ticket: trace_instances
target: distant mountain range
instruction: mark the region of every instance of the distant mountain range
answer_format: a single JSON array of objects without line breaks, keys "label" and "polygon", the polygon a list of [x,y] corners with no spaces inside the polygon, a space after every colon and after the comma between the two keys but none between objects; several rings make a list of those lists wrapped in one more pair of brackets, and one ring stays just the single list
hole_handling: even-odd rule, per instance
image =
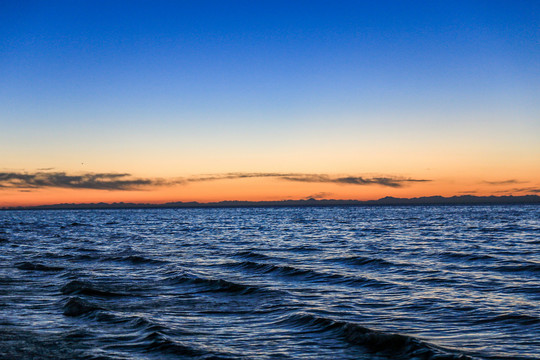
[{"label": "distant mountain range", "polygon": [[361,201],[359,200],[318,200],[313,198],[297,200],[267,201],[226,201],[205,203],[193,202],[172,202],[161,204],[129,203],[120,202],[110,203],[90,203],[82,204],[68,203],[48,205],[13,207],[8,207],[2,208],[3,210],[58,209],[115,209],[138,208],[216,208],[239,207],[304,207],[347,206],[388,206],[433,205],[497,205],[520,204],[540,204],[540,196],[536,195],[514,196],[480,196],[465,195],[449,197],[435,196],[411,198],[402,198],[386,197],[376,200]]}]

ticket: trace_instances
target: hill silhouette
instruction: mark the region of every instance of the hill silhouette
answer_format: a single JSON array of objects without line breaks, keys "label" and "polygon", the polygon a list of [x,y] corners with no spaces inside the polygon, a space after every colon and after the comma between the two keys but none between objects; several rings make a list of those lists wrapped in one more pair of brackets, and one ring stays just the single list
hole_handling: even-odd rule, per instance
[{"label": "hill silhouette", "polygon": [[22,210],[31,209],[114,209],[137,208],[216,208],[239,207],[313,207],[336,206],[394,206],[427,205],[498,205],[521,204],[540,204],[540,196],[536,195],[512,196],[480,196],[465,195],[449,197],[435,196],[411,198],[404,198],[386,197],[376,200],[361,201],[359,200],[308,199],[272,201],[228,201],[201,203],[199,202],[171,202],[160,204],[136,203],[127,203],[123,202],[107,203],[102,202],[96,203],[68,203],[45,205],[32,206],[4,207],[3,210],[16,209]]}]

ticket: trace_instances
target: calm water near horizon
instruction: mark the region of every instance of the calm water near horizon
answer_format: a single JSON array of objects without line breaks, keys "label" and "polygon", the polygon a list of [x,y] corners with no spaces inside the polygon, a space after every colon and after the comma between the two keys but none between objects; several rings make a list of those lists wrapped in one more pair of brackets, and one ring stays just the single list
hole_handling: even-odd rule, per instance
[{"label": "calm water near horizon", "polygon": [[540,206],[445,206],[177,209],[0,211],[0,359],[540,359]]}]

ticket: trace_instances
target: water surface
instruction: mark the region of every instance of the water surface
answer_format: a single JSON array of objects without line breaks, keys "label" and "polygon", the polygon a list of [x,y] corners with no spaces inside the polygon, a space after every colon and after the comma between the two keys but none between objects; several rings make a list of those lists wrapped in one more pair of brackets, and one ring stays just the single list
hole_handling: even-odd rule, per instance
[{"label": "water surface", "polygon": [[0,217],[0,358],[71,359],[523,359],[540,359],[540,206],[422,206],[416,207],[364,207],[282,208],[2,211]]}]

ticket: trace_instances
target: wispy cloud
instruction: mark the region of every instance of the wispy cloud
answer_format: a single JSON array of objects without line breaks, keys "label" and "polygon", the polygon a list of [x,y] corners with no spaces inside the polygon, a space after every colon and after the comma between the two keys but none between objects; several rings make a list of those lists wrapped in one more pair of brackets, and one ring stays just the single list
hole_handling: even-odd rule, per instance
[{"label": "wispy cloud", "polygon": [[517,193],[534,194],[540,194],[540,187],[523,187],[519,188],[516,188],[500,190],[495,192],[495,193],[502,194],[509,194],[509,195]]},{"label": "wispy cloud", "polygon": [[506,185],[515,184],[526,183],[523,181],[519,181],[515,179],[507,179],[509,180],[492,181],[488,181],[486,180],[482,181],[483,184],[494,185]]},{"label": "wispy cloud", "polygon": [[344,176],[334,176],[326,174],[278,173],[271,172],[267,173],[249,173],[251,172],[200,175],[165,179],[161,178],[137,178],[128,173],[104,173],[68,174],[64,172],[49,172],[39,171],[34,173],[22,172],[0,172],[0,188],[34,189],[47,188],[60,188],[106,190],[139,190],[154,186],[185,185],[191,183],[226,180],[234,180],[252,178],[271,178],[284,181],[314,183],[329,183],[360,186],[373,185],[378,185],[396,188],[402,187],[412,183],[432,181],[425,179],[416,179],[392,176],[365,177],[348,175]]},{"label": "wispy cloud", "polygon": [[287,181],[314,183],[331,183],[347,185],[379,185],[391,187],[400,187],[404,186],[408,183],[421,182],[427,182],[432,181],[427,179],[416,179],[393,176],[365,177],[348,175],[344,176],[333,176],[326,174],[313,174],[291,173],[232,173],[197,176],[186,178],[182,181],[187,182],[194,182],[237,179],[252,178],[267,178],[269,177]]},{"label": "wispy cloud", "polygon": [[184,182],[201,182],[208,181],[227,180],[231,180],[251,178],[279,178],[287,176],[294,176],[300,174],[290,173],[277,173],[271,172],[263,173],[241,172],[234,172],[236,173],[214,174],[197,175],[185,178],[178,178],[177,181]]},{"label": "wispy cloud", "polygon": [[512,191],[517,192],[521,192],[536,193],[540,193],[540,188],[530,187],[527,187],[523,188],[516,188],[512,189]]},{"label": "wispy cloud", "polygon": [[375,177],[345,176],[332,176],[321,174],[304,174],[292,176],[285,175],[280,177],[281,179],[291,181],[318,183],[333,183],[347,185],[379,185],[396,188],[398,187],[402,187],[409,183],[420,182],[428,182],[432,180],[424,179],[415,179],[391,176],[393,177]]}]

